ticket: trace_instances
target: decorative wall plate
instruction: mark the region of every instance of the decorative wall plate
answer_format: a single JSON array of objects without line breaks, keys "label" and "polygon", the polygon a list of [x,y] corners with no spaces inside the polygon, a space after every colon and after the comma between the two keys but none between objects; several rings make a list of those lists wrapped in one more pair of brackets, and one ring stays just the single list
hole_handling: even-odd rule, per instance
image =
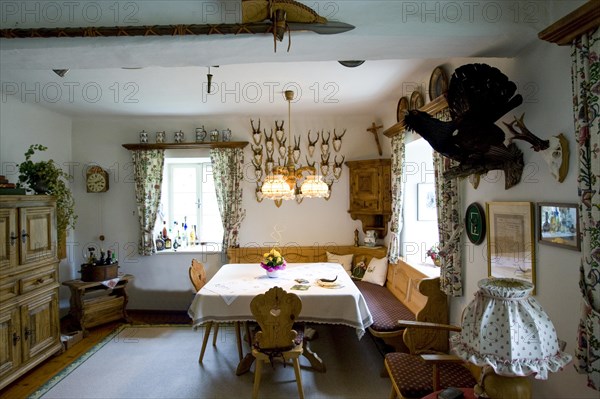
[{"label": "decorative wall plate", "polygon": [[448,78],[446,74],[442,68],[439,66],[434,69],[430,78],[429,85],[429,97],[431,101],[443,94],[448,90]]},{"label": "decorative wall plate", "polygon": [[469,239],[473,244],[478,245],[482,243],[485,237],[486,227],[485,218],[485,214],[483,208],[478,203],[474,202],[467,207],[465,216],[465,220],[466,234]]},{"label": "decorative wall plate", "polygon": [[420,92],[416,91],[414,91],[411,95],[409,109],[411,110],[415,110],[421,108],[424,104],[424,100]]},{"label": "decorative wall plate", "polygon": [[404,116],[404,112],[408,110],[409,108],[409,102],[407,98],[405,97],[401,97],[398,103],[397,108],[397,122],[400,122],[401,118],[403,121]]}]

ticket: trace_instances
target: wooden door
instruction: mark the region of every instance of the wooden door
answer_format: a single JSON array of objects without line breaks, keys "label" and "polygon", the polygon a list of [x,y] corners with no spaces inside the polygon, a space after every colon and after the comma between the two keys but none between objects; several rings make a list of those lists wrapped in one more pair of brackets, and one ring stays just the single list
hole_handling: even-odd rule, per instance
[{"label": "wooden door", "polygon": [[25,207],[20,209],[19,216],[20,256],[21,264],[25,265],[44,260],[51,259],[56,257],[56,244],[55,211],[53,207]]},{"label": "wooden door", "polygon": [[18,258],[17,254],[19,244],[17,234],[17,209],[12,209],[2,208],[0,211],[0,275],[4,274],[17,266]]},{"label": "wooden door", "polygon": [[0,380],[18,368],[21,363],[21,342],[22,338],[21,334],[20,315],[19,309],[13,307],[0,312]]},{"label": "wooden door", "polygon": [[60,342],[60,331],[58,317],[58,303],[57,290],[53,289],[41,295],[35,297],[21,308],[23,335],[23,362],[27,361],[44,352],[48,348]]}]

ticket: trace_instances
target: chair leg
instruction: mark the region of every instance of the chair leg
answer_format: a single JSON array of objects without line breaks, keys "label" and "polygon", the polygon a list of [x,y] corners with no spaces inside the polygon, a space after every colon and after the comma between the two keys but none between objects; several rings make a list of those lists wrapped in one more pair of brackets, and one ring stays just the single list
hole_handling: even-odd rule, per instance
[{"label": "chair leg", "polygon": [[213,346],[216,346],[217,340],[217,336],[220,324],[219,323],[215,323],[214,327],[213,338]]},{"label": "chair leg", "polygon": [[261,377],[262,363],[264,362],[261,360],[257,359],[255,369],[255,373],[253,391],[253,396],[252,394],[253,399],[259,398],[258,397],[258,393]]},{"label": "chair leg", "polygon": [[395,389],[393,385],[392,384],[391,392],[389,398],[390,399],[396,399],[397,397]]},{"label": "chair leg", "polygon": [[207,344],[212,326],[214,322],[208,322],[205,327],[205,329],[203,341],[199,358],[199,363],[202,363]]},{"label": "chair leg", "polygon": [[300,370],[299,358],[297,357],[293,359],[293,361],[294,369],[296,377],[297,386],[298,386],[299,397],[300,399],[304,399],[304,396],[302,382]]},{"label": "chair leg", "polygon": [[240,322],[235,321],[235,329],[237,345],[238,353],[240,362],[243,358],[243,355],[241,339],[241,331]]}]

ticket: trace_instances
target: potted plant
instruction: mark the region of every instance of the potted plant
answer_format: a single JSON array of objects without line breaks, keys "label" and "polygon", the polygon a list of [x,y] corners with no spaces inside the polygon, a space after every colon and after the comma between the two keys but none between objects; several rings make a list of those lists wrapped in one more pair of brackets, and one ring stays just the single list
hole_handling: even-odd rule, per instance
[{"label": "potted plant", "polygon": [[35,144],[30,146],[27,152],[25,152],[25,161],[17,165],[19,169],[18,186],[32,191],[36,194],[42,194],[54,196],[56,199],[56,207],[58,238],[59,244],[65,238],[66,230],[70,228],[74,228],[77,216],[74,212],[74,200],[71,191],[66,183],[71,177],[70,175],[65,172],[52,160],[35,162],[30,160],[36,151],[44,151],[48,148],[39,144]]}]

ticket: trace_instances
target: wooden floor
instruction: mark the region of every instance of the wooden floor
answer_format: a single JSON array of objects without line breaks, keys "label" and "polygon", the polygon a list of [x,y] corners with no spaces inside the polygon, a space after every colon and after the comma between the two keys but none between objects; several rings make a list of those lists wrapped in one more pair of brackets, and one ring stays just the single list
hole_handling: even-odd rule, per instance
[{"label": "wooden floor", "polygon": [[[68,350],[50,358],[43,363],[9,385],[0,391],[0,397],[14,399],[26,398],[33,393],[47,381],[99,342],[124,322],[113,322],[107,324],[89,329],[89,334],[80,342],[76,344]],[[185,312],[164,312],[142,311],[128,311],[128,315],[134,324],[191,324],[191,321]],[[67,317],[61,320],[61,328],[63,332],[73,331],[73,322]]]}]

